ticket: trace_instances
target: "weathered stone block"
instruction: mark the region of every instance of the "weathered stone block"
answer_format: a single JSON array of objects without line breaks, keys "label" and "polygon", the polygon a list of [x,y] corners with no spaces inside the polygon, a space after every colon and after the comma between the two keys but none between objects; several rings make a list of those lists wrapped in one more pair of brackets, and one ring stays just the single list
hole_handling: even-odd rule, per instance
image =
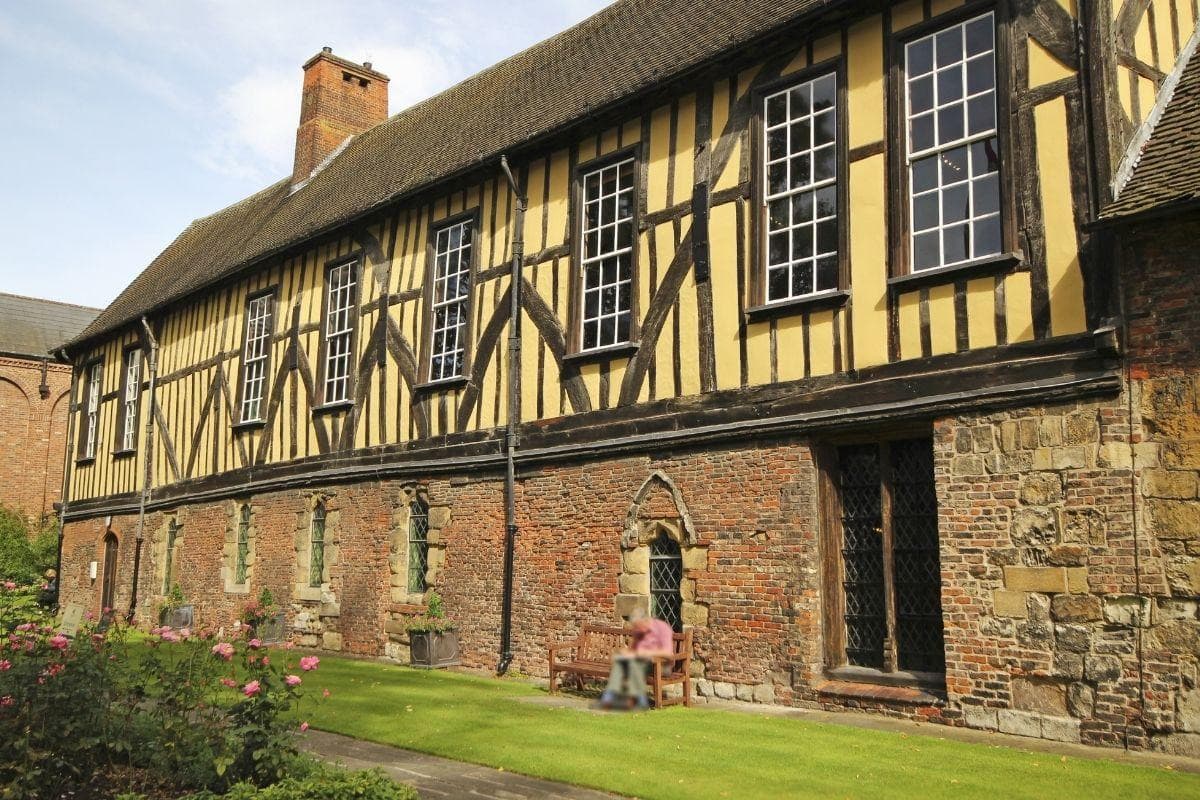
[{"label": "weathered stone block", "polygon": [[1125,596],[1110,596],[1105,598],[1103,611],[1105,621],[1110,624],[1131,627],[1140,627],[1149,626],[1151,619],[1151,607],[1149,598],[1129,595]]},{"label": "weathered stone block", "polygon": [[687,547],[682,550],[682,562],[685,570],[708,570],[708,547]]},{"label": "weathered stone block", "polygon": [[995,589],[993,593],[993,602],[994,614],[1001,617],[1024,618],[1028,617],[1027,593],[1018,591]]},{"label": "weathered stone block", "polygon": [[1200,608],[1200,603],[1194,600],[1182,600],[1163,598],[1158,598],[1155,606],[1154,617],[1155,622],[1174,620],[1191,620],[1197,618],[1197,613]]},{"label": "weathered stone block", "polygon": [[1200,734],[1188,733],[1177,733],[1152,737],[1152,742],[1154,749],[1168,754],[1196,758],[1200,758]]},{"label": "weathered stone block", "polygon": [[995,444],[995,437],[994,428],[988,425],[972,428],[972,448],[975,453],[989,453],[993,451]]},{"label": "weathered stone block", "polygon": [[326,631],[322,634],[321,645],[324,649],[338,651],[343,649],[342,635],[339,633]]},{"label": "weathered stone block", "polygon": [[1023,503],[1035,506],[1045,506],[1062,502],[1063,498],[1063,483],[1062,478],[1058,473],[1033,473],[1026,476],[1022,483],[1020,491],[1020,498]]},{"label": "weathered stone block", "polygon": [[1056,648],[1062,651],[1081,653],[1085,653],[1090,650],[1091,642],[1090,631],[1086,626],[1069,624],[1060,624],[1055,626],[1055,640]]},{"label": "weathered stone block", "polygon": [[1189,469],[1200,469],[1200,439],[1193,439],[1189,440],[1178,440],[1168,441],[1164,443],[1161,456],[1162,465],[1166,467]]},{"label": "weathered stone block", "polygon": [[1012,680],[1013,705],[1015,709],[1053,715],[1065,715],[1067,711],[1067,689],[1064,683],[1052,680],[1017,677]]},{"label": "weathered stone block", "polygon": [[1067,591],[1067,582],[1066,571],[1059,567],[1040,567],[1004,566],[1004,580],[1006,588],[1017,591],[1054,593]]},{"label": "weathered stone block", "polygon": [[639,547],[631,549],[622,550],[622,568],[624,572],[631,574],[648,574],[649,570],[649,547]]},{"label": "weathered stone block", "polygon": [[1099,620],[1102,616],[1102,607],[1100,599],[1094,595],[1080,594],[1059,594],[1052,597],[1051,612],[1053,619],[1062,622],[1081,622]]},{"label": "weathered stone block", "polygon": [[649,599],[648,595],[631,594],[617,594],[614,599],[614,607],[617,615],[623,618],[628,618],[634,613],[635,609],[641,609],[644,613],[649,613]]},{"label": "weathered stone block", "polygon": [[1099,424],[1095,414],[1087,411],[1069,414],[1065,420],[1065,432],[1064,441],[1070,445],[1085,445],[1099,442]]},{"label": "weathered stone block", "polygon": [[1095,683],[1114,681],[1121,677],[1122,671],[1121,661],[1118,657],[1110,655],[1087,655],[1085,659],[1085,676],[1088,681]]},{"label": "weathered stone block", "polygon": [[[1122,442],[1109,442],[1101,445],[1097,451],[1097,467],[1109,469],[1133,469],[1133,454],[1129,446]],[[1139,456],[1139,463],[1144,463]]]},{"label": "weathered stone block", "polygon": [[1038,448],[1038,420],[1031,418],[1018,420],[1018,438],[1020,449],[1033,450]]},{"label": "weathered stone block", "polygon": [[1030,619],[1016,625],[1017,640],[1024,646],[1039,650],[1048,651],[1052,649],[1053,643],[1053,631],[1048,622],[1038,619]]},{"label": "weathered stone block", "polygon": [[734,699],[736,694],[736,689],[734,684],[727,682],[717,681],[712,684],[713,693],[717,698],[724,699]]},{"label": "weathered stone block", "polygon": [[1094,714],[1095,698],[1095,691],[1090,685],[1080,682],[1075,682],[1068,687],[1068,711],[1074,717],[1083,719],[1090,718]]},{"label": "weathered stone block", "polygon": [[775,700],[775,687],[771,684],[767,683],[758,685],[753,687],[752,700],[758,703],[773,704]]},{"label": "weathered stone block", "polygon": [[1068,544],[1050,548],[1046,554],[1046,561],[1049,565],[1074,567],[1087,565],[1088,551],[1084,545]]},{"label": "weathered stone block", "polygon": [[1035,507],[1019,509],[1014,513],[1010,533],[1013,543],[1019,547],[1031,547],[1047,545],[1058,541],[1057,522],[1054,514],[1049,508]]},{"label": "weathered stone block", "polygon": [[1082,567],[1066,567],[1065,571],[1067,583],[1067,591],[1074,593],[1085,593],[1089,591],[1088,572],[1086,568]]},{"label": "weathered stone block", "polygon": [[962,710],[964,722],[968,727],[986,730],[995,730],[999,727],[997,710],[973,705],[965,705]]},{"label": "weathered stone block", "polygon": [[637,594],[648,595],[650,590],[649,574],[622,574],[618,576],[618,585],[620,593],[629,594]]},{"label": "weathered stone block", "polygon": [[709,612],[707,607],[696,603],[688,603],[684,602],[681,608],[681,618],[684,625],[695,626],[708,626]]},{"label": "weathered stone block", "polygon": [[1200,503],[1175,500],[1156,500],[1149,501],[1148,505],[1153,524],[1153,532],[1160,540],[1183,540],[1188,541],[1200,539]]},{"label": "weathered stone block", "polygon": [[1145,642],[1149,648],[1167,651],[1179,656],[1186,654],[1192,654],[1200,656],[1200,624],[1193,620],[1173,620],[1151,628]]},{"label": "weathered stone block", "polygon": [[1195,472],[1164,469],[1146,469],[1143,474],[1142,490],[1145,495],[1149,497],[1172,499],[1190,499],[1195,498],[1197,491],[1197,478]]},{"label": "weathered stone block", "polygon": [[998,714],[998,727],[1001,732],[1016,735],[1040,738],[1041,734],[1041,720],[1038,715],[1030,712],[1008,709],[999,709]]},{"label": "weathered stone block", "polygon": [[428,510],[428,525],[430,529],[440,529],[449,525],[451,514],[451,509],[446,506],[431,506]]},{"label": "weathered stone block", "polygon": [[952,459],[951,466],[952,473],[957,476],[977,476],[985,474],[985,468],[983,458],[974,454],[969,456],[957,456]]},{"label": "weathered stone block", "polygon": [[1054,658],[1054,673],[1059,676],[1079,681],[1084,677],[1084,664],[1083,657],[1080,653],[1056,652]]},{"label": "weathered stone block", "polygon": [[1052,452],[1052,465],[1055,470],[1082,469],[1088,467],[1088,449],[1082,446],[1055,447]]},{"label": "weathered stone block", "polygon": [[1018,428],[1017,422],[1013,421],[1004,421],[1000,427],[1000,447],[1003,453],[1011,453],[1015,452],[1019,449]]},{"label": "weathered stone block", "polygon": [[1097,509],[1081,509],[1059,510],[1059,528],[1064,542],[1093,546],[1103,546],[1106,541],[1106,521],[1102,512]]},{"label": "weathered stone block", "polygon": [[1180,691],[1176,697],[1176,722],[1180,730],[1186,732],[1200,732],[1200,690]]},{"label": "weathered stone block", "polygon": [[748,684],[736,684],[735,695],[737,700],[745,702],[751,702],[753,698],[753,687]]},{"label": "weathered stone block", "polygon": [[1200,559],[1184,556],[1171,558],[1166,565],[1166,575],[1171,592],[1177,596],[1195,596],[1200,595]]},{"label": "weathered stone block", "polygon": [[1041,722],[1041,737],[1053,741],[1076,743],[1080,742],[1080,724],[1079,720],[1066,717],[1044,717]]},{"label": "weathered stone block", "polygon": [[1060,417],[1048,416],[1038,420],[1038,444],[1042,447],[1056,447],[1062,445],[1062,421]]}]

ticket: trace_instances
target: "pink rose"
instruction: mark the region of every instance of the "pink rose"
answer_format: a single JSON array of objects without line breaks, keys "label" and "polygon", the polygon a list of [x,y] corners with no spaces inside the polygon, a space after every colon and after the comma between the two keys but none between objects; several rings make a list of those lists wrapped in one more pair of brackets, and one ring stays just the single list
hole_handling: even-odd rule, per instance
[{"label": "pink rose", "polygon": [[53,649],[60,650],[65,650],[69,643],[68,637],[60,633],[51,638],[48,643]]},{"label": "pink rose", "polygon": [[11,663],[8,659],[0,660],[0,671],[6,671],[11,669]]},{"label": "pink rose", "polygon": [[179,630],[179,634],[182,639],[186,639],[190,638],[191,634],[190,628],[184,627]]},{"label": "pink rose", "polygon": [[249,639],[248,645],[250,648],[255,649],[262,647],[262,643],[260,639],[256,638]]},{"label": "pink rose", "polygon": [[306,720],[300,724],[299,731],[304,732],[309,729],[309,724]]},{"label": "pink rose", "polygon": [[174,643],[180,641],[180,635],[175,631],[169,628],[164,628],[161,633],[160,636],[163,641]]},{"label": "pink rose", "polygon": [[233,679],[229,678],[223,678],[219,681],[228,688],[236,688],[237,684]]},{"label": "pink rose", "polygon": [[6,581],[4,584],[4,588],[11,591],[17,588],[16,584],[11,581]]},{"label": "pink rose", "polygon": [[14,706],[15,702],[12,696],[6,695],[0,698],[0,707],[9,707]]},{"label": "pink rose", "polygon": [[222,642],[215,645],[211,648],[211,652],[227,661],[231,660],[235,650],[232,644],[227,642]]},{"label": "pink rose", "polygon": [[311,671],[316,669],[320,662],[319,658],[316,656],[306,656],[301,658],[299,663],[302,670],[305,671]]},{"label": "pink rose", "polygon": [[34,630],[38,627],[36,624],[31,622],[27,622],[17,626],[16,630],[20,632],[26,632]]},{"label": "pink rose", "polygon": [[262,655],[261,662],[262,666],[267,666],[270,664],[269,657],[264,655],[263,657]]},{"label": "pink rose", "polygon": [[[302,680],[300,676],[292,674],[290,674],[285,677],[285,684],[290,687],[294,687],[301,684]],[[0,662],[0,669],[4,668],[3,664],[7,662]]]},{"label": "pink rose", "polygon": [[246,684],[242,689],[243,694],[248,697],[252,697],[258,694],[261,690],[261,686],[259,681],[255,680]]}]

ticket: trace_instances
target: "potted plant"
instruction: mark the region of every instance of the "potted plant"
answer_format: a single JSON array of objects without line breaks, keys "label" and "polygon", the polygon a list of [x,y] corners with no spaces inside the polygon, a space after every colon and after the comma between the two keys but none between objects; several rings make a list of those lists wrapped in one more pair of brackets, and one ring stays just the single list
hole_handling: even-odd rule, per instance
[{"label": "potted plant", "polygon": [[282,641],[284,628],[284,615],[275,602],[272,594],[268,588],[263,588],[258,598],[247,603],[243,608],[240,620],[248,629],[248,638],[258,638],[264,642],[277,642]]},{"label": "potted plant", "polygon": [[194,607],[186,601],[180,585],[176,582],[171,587],[159,608],[159,623],[176,629],[188,627],[192,627],[194,623]]},{"label": "potted plant", "polygon": [[422,668],[440,668],[460,664],[460,657],[458,637],[453,625],[445,616],[440,596],[432,591],[427,598],[427,608],[425,614],[410,621],[406,627],[410,642],[410,666]]}]

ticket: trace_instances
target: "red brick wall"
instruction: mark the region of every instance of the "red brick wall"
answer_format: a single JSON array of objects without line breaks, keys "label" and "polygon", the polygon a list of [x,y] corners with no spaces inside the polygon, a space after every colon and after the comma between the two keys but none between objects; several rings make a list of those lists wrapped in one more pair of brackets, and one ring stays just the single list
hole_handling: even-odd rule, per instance
[{"label": "red brick wall", "polygon": [[1148,223],[1122,234],[1121,281],[1125,298],[1124,310],[1128,325],[1127,348],[1134,379],[1193,372],[1200,368],[1200,304],[1196,300],[1196,290],[1200,280],[1196,244],[1200,237],[1200,214],[1194,214],[1189,218],[1172,218],[1164,222]]},{"label": "red brick wall", "polygon": [[56,364],[48,365],[46,379],[48,394],[44,399],[39,390],[42,378],[40,361],[0,357],[0,494],[0,504],[16,509],[35,521],[53,513],[53,505],[60,499],[69,401],[70,367]]}]

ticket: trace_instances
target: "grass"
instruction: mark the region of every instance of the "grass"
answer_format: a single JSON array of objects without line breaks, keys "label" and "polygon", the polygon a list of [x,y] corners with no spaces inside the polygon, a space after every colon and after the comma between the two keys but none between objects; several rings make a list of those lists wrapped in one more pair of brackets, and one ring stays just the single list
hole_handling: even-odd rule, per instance
[{"label": "grass", "polygon": [[819,723],[799,719],[676,707],[644,714],[592,714],[576,708],[555,708],[521,700],[545,695],[544,691],[522,683],[455,673],[421,671],[377,663],[322,656],[321,668],[305,684],[328,687],[333,694],[316,709],[308,709],[310,723],[323,730],[501,769],[647,799],[857,797],[969,798],[973,797],[1040,798],[1200,798],[1200,776],[1163,769],[1060,756],[918,736]]}]

